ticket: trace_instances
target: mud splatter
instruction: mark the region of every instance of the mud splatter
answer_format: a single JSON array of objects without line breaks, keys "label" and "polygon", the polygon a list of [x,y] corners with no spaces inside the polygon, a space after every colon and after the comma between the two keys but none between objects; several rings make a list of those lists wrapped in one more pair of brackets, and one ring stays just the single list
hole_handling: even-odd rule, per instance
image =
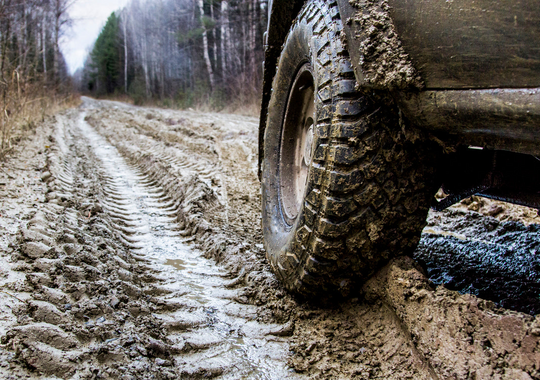
[{"label": "mud splatter", "polygon": [[359,40],[360,60],[359,64],[363,75],[363,80],[370,86],[380,89],[400,89],[415,88],[420,89],[424,87],[422,79],[414,67],[408,54],[404,51],[389,13],[389,6],[386,0],[351,0],[350,4],[359,10],[354,17],[348,20],[357,32],[354,38]]}]

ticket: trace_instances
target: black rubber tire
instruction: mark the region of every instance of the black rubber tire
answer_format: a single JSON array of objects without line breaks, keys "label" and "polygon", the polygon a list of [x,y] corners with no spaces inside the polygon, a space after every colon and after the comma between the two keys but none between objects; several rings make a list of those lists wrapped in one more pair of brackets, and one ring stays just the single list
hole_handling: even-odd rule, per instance
[{"label": "black rubber tire", "polygon": [[[277,276],[287,289],[305,296],[319,295],[325,293],[347,295],[355,286],[363,283],[378,269],[394,256],[412,253],[417,244],[425,222],[431,199],[436,190],[432,167],[421,152],[425,152],[425,142],[420,134],[414,133],[415,144],[409,133],[404,133],[405,122],[389,97],[365,96],[356,90],[356,83],[347,52],[341,40],[342,25],[335,1],[309,0],[290,30],[279,61],[269,108],[264,143],[264,155],[262,175],[263,226],[264,240],[268,260]],[[315,88],[316,123],[312,150],[313,160],[310,167],[307,187],[299,213],[293,222],[285,218],[280,199],[280,177],[279,160],[284,114],[292,82],[297,72],[307,61],[313,68]]]}]

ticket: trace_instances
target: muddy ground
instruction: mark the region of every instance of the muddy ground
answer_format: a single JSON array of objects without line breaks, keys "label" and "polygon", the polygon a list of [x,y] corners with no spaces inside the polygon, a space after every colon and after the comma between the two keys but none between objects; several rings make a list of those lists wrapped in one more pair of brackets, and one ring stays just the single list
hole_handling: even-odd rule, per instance
[{"label": "muddy ground", "polygon": [[267,266],[261,241],[259,184],[257,178],[257,119],[242,116],[150,109],[84,98],[80,108],[68,110],[44,121],[19,144],[0,169],[0,378],[146,379],[209,378],[236,379],[408,379],[540,379],[539,258],[540,242],[537,212],[476,197],[443,212],[431,213],[415,259],[398,258],[384,268],[352,299],[332,305],[314,305],[287,295]]}]

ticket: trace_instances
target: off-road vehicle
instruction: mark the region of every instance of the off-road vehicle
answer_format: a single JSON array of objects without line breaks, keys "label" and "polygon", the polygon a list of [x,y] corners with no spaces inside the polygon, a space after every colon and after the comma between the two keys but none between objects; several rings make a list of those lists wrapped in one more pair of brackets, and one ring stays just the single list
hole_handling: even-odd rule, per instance
[{"label": "off-road vehicle", "polygon": [[[347,293],[356,285],[360,284],[395,255],[412,253],[419,240],[429,208],[443,209],[473,194],[540,208],[540,54],[540,2],[533,0],[306,0],[275,0],[269,2],[269,22],[265,40],[264,84],[260,125],[260,177],[262,185],[262,218],[265,246],[271,267],[289,290],[305,295]],[[447,197],[436,202],[434,195],[441,187]]]}]

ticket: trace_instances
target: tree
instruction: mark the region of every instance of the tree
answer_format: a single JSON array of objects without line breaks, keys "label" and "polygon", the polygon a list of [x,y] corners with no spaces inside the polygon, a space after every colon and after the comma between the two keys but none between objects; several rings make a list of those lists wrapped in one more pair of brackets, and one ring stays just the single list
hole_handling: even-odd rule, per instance
[{"label": "tree", "polygon": [[61,57],[59,46],[60,39],[65,28],[72,24],[72,19],[69,17],[68,10],[77,0],[52,0],[52,8],[54,23],[54,59],[53,63],[54,79],[57,84],[61,79],[61,69],[63,57]]},{"label": "tree", "polygon": [[[59,40],[69,21],[67,10],[74,0],[0,0],[0,132],[1,136],[0,147],[0,156],[4,155],[10,144],[13,133],[17,126],[30,122],[45,113],[51,103],[56,102],[58,95],[64,96],[72,88],[67,85],[69,79],[64,58],[58,47]],[[53,68],[53,76],[50,75],[50,68]]]},{"label": "tree", "polygon": [[[244,104],[257,102],[262,76],[262,61],[264,56],[262,38],[266,24],[266,0],[161,0],[149,1],[131,0],[125,8],[117,13],[116,48],[107,53],[102,46],[105,36],[99,37],[82,76],[87,81],[85,87],[92,83],[93,91],[112,92],[113,88],[103,89],[104,82],[111,83],[116,90],[122,89],[139,102],[149,98],[164,99],[174,98],[182,106],[192,106],[194,102],[206,102],[217,108],[233,102]],[[105,73],[103,61],[120,62],[113,67],[118,69],[118,78],[113,80],[98,76],[98,72]],[[112,34],[105,39],[113,42]]]},{"label": "tree", "polygon": [[203,49],[203,53],[205,61],[209,79],[211,91],[213,91],[215,86],[213,69],[212,64],[210,60],[209,48],[207,32],[207,26],[206,24],[210,21],[205,17],[204,10],[204,0],[197,0],[200,14],[200,18],[202,27]]},{"label": "tree", "polygon": [[114,12],[109,17],[106,23],[96,41],[91,54],[94,72],[93,78],[97,92],[113,93],[120,85],[120,70],[122,63],[122,57],[120,53],[120,44],[119,39],[120,35],[119,22],[118,18]]}]

